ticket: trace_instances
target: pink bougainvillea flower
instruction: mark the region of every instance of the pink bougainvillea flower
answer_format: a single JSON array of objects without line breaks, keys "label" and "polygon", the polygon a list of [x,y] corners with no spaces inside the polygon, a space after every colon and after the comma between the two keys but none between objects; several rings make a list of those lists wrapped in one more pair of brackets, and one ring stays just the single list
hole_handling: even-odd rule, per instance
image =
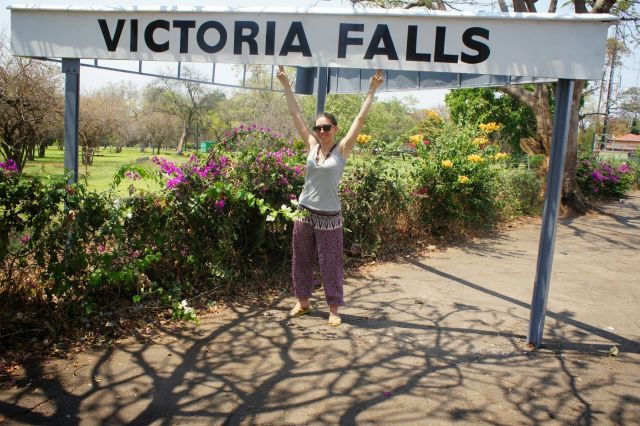
[{"label": "pink bougainvillea flower", "polygon": [[13,173],[18,171],[17,165],[14,161],[13,159],[9,159],[5,162],[0,162],[0,170],[2,170],[6,172]]}]

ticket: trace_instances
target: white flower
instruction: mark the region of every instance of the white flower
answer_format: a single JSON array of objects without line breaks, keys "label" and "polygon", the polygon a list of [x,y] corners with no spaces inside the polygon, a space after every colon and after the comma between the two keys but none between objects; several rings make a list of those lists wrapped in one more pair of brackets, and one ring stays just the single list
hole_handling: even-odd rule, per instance
[{"label": "white flower", "polygon": [[180,304],[183,307],[181,308],[186,308],[188,304],[186,300],[187,299],[183,300],[182,300]]},{"label": "white flower", "polygon": [[275,216],[274,216],[270,214],[269,214],[266,219],[267,222],[271,222],[275,221]]}]

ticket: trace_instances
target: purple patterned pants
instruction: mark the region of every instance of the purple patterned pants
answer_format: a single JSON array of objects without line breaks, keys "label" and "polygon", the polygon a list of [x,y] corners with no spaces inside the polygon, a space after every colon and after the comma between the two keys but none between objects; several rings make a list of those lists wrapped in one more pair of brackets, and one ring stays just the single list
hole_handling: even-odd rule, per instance
[{"label": "purple patterned pants", "polygon": [[298,298],[311,298],[314,285],[313,275],[315,267],[319,263],[321,277],[326,298],[328,305],[343,305],[343,228],[328,230],[317,229],[311,224],[299,220],[294,223],[292,253],[293,270],[292,274],[294,295]]}]

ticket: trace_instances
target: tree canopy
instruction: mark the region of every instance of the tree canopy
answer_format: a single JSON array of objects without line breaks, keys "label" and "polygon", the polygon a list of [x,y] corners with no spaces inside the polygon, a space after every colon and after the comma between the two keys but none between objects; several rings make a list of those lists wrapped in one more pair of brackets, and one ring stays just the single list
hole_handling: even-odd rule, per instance
[{"label": "tree canopy", "polygon": [[512,152],[521,152],[520,145],[521,139],[533,137],[536,131],[536,123],[535,116],[530,108],[496,89],[486,88],[476,88],[472,89],[460,89],[450,91],[445,97],[445,103],[449,110],[452,121],[458,125],[476,127],[480,124],[495,122],[504,126],[501,132],[502,138],[511,148]]},{"label": "tree canopy", "polygon": [[226,95],[219,89],[211,89],[200,81],[204,79],[190,68],[185,68],[182,75],[183,79],[178,80],[168,77],[160,78],[155,85],[148,87],[147,94],[148,101],[154,105],[154,110],[160,112],[177,117],[182,121],[182,134],[177,149],[179,154],[191,135],[195,123],[204,123],[208,111],[214,108],[216,104],[225,99]]},{"label": "tree canopy", "polygon": [[63,121],[62,77],[57,67],[45,62],[30,58],[22,58],[13,56],[9,53],[6,45],[0,39],[0,154],[5,159],[10,159],[14,161],[19,169],[23,168],[29,154],[38,145],[45,141],[50,140],[60,135]]}]

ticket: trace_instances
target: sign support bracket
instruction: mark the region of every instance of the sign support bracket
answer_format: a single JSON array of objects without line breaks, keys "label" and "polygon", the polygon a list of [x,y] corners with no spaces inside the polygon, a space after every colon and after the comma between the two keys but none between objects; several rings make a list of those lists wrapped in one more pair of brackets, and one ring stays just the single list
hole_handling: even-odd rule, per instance
[{"label": "sign support bracket", "polygon": [[552,265],[561,195],[569,127],[569,123],[574,85],[574,80],[559,79],[557,87],[556,108],[554,116],[551,146],[550,167],[548,172],[542,223],[532,301],[527,341],[537,349],[541,346],[550,282]]},{"label": "sign support bracket", "polygon": [[62,71],[65,75],[65,103],[64,126],[64,165],[65,173],[71,173],[68,184],[78,183],[78,146],[79,124],[79,89],[80,67],[80,59],[62,59]]}]

